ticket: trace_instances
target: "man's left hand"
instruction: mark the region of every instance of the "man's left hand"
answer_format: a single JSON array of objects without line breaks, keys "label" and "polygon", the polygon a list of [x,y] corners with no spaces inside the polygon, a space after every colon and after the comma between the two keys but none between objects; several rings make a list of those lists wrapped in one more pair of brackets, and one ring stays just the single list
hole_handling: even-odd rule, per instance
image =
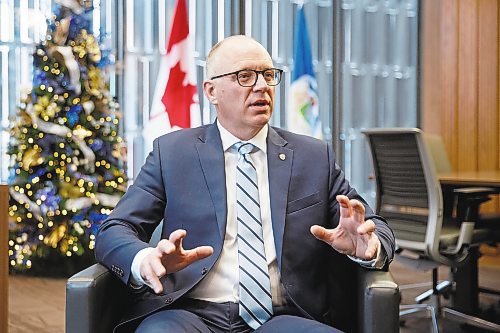
[{"label": "man's left hand", "polygon": [[347,196],[339,195],[336,198],[340,206],[340,218],[338,226],[333,229],[329,229],[316,225],[312,226],[310,231],[316,238],[325,242],[334,248],[338,252],[356,257],[363,260],[371,260],[376,257],[379,244],[378,238],[374,232],[375,228],[375,223],[371,220],[365,220],[365,208],[359,201],[354,199],[350,200]]}]

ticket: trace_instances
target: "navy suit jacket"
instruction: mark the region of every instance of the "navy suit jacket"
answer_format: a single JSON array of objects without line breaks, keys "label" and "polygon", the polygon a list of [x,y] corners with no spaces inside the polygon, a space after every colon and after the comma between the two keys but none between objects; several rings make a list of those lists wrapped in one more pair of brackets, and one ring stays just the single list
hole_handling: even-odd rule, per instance
[{"label": "navy suit jacket", "polygon": [[[101,227],[96,240],[96,258],[113,272],[125,283],[129,282],[132,261],[138,251],[149,246],[148,241],[159,222],[164,221],[161,236],[167,238],[172,231],[182,228],[188,232],[182,246],[187,249],[205,245],[213,246],[214,253],[209,257],[196,262],[182,270],[168,275],[162,279],[164,293],[158,296],[148,288],[142,288],[123,321],[129,321],[170,305],[189,291],[211,270],[221,252],[225,233],[227,205],[226,196],[224,155],[219,132],[216,123],[196,128],[177,131],[154,140],[153,148],[135,181]],[[375,215],[365,202],[344,178],[344,174],[335,162],[334,154],[329,145],[322,141],[270,127],[267,140],[267,150],[271,214],[278,265],[287,299],[295,304],[304,316],[322,321],[328,310],[328,275],[333,269],[332,264],[327,264],[334,250],[310,234],[310,226],[317,224],[332,229],[338,224],[339,206],[335,198],[340,193],[359,200],[366,206],[366,219],[372,218],[376,225],[376,232],[387,255],[387,264],[392,260],[394,252],[394,235],[383,219]]]}]

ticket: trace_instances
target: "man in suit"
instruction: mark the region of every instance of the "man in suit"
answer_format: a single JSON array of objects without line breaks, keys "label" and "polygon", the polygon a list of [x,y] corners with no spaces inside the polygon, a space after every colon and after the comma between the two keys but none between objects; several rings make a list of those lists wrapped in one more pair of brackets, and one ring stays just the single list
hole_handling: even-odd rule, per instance
[{"label": "man in suit", "polygon": [[[246,36],[231,36],[215,45],[207,57],[206,69],[208,78],[204,83],[204,93],[217,110],[217,119],[214,124],[173,132],[155,140],[153,149],[134,183],[102,226],[96,239],[96,257],[138,295],[117,331],[156,332],[334,332],[339,331],[323,323],[328,315],[328,279],[330,258],[336,252],[347,255],[354,263],[375,269],[387,268],[394,255],[394,236],[384,220],[376,215],[345,179],[328,144],[322,141],[270,127],[267,123],[272,115],[276,85],[280,83],[282,71],[274,68],[270,55],[261,44]],[[150,246],[148,242],[155,228],[163,218],[161,239],[157,245]]]}]

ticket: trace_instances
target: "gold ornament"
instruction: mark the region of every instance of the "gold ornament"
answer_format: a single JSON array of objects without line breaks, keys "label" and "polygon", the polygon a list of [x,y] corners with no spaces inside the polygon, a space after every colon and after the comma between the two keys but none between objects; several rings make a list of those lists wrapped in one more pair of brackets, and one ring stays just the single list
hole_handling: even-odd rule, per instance
[{"label": "gold ornament", "polygon": [[40,96],[37,101],[37,103],[33,105],[33,108],[37,116],[41,115],[42,113],[46,108],[49,105],[50,101],[48,97],[46,96]]},{"label": "gold ornament", "polygon": [[69,247],[67,237],[64,237],[61,241],[60,247],[60,251],[63,253],[67,253]]},{"label": "gold ornament", "polygon": [[67,228],[66,224],[61,224],[51,231],[44,239],[44,244],[53,247],[51,248],[56,248],[59,242],[65,235]]},{"label": "gold ornament", "polygon": [[41,156],[39,151],[30,148],[24,152],[22,160],[23,165],[22,167],[25,171],[29,171],[30,167],[37,166],[43,163],[45,159]]},{"label": "gold ornament", "polygon": [[88,82],[85,82],[85,89],[91,94],[95,96],[100,96],[100,90],[104,88],[102,79],[101,78],[101,73],[99,68],[92,66],[91,65],[88,71],[88,78],[89,78]]},{"label": "gold ornament", "polygon": [[22,126],[26,127],[32,124],[32,119],[24,110],[19,112],[19,116],[18,121],[20,126]]},{"label": "gold ornament", "polygon": [[44,117],[49,116],[47,117],[53,118],[57,112],[58,113],[60,111],[60,107],[54,102],[51,102],[47,107],[44,114],[43,112],[42,115]]},{"label": "gold ornament", "polygon": [[77,198],[82,196],[82,194],[80,191],[80,187],[76,186],[72,183],[66,182],[61,182],[60,184],[59,191],[59,195],[63,198],[67,199],[72,198]]},{"label": "gold ornament", "polygon": [[59,112],[60,108],[55,102],[51,101],[50,100],[48,96],[40,96],[37,101],[37,103],[33,105],[33,111],[34,109],[36,115],[41,117],[45,119],[48,117],[50,118],[54,118],[55,114]]},{"label": "gold ornament", "polygon": [[85,31],[82,33],[82,37],[83,37],[85,41],[86,49],[88,55],[91,61],[95,62],[93,63],[98,63],[101,59],[101,52],[100,48],[93,35],[89,34]]}]

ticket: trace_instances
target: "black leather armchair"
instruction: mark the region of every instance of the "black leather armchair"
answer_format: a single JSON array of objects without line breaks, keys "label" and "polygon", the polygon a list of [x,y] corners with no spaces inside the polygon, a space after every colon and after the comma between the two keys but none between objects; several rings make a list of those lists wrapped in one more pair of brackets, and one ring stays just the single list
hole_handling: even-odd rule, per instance
[{"label": "black leather armchair", "polygon": [[[382,333],[399,332],[399,316],[398,316],[400,297],[398,285],[394,281],[390,273],[381,271],[364,269],[355,265],[348,265],[352,270],[356,278],[352,279],[344,274],[332,283],[336,285],[334,293],[349,291],[349,296],[338,306],[343,312],[336,312],[332,319],[336,324],[340,318],[346,319],[341,325],[350,325],[339,327],[347,332]],[[126,287],[106,268],[98,263],[76,274],[68,279],[66,287],[66,333],[92,333],[111,332],[129,302],[130,295]],[[338,285],[344,281],[349,284],[347,288]],[[338,298],[334,299],[339,302]]]}]

